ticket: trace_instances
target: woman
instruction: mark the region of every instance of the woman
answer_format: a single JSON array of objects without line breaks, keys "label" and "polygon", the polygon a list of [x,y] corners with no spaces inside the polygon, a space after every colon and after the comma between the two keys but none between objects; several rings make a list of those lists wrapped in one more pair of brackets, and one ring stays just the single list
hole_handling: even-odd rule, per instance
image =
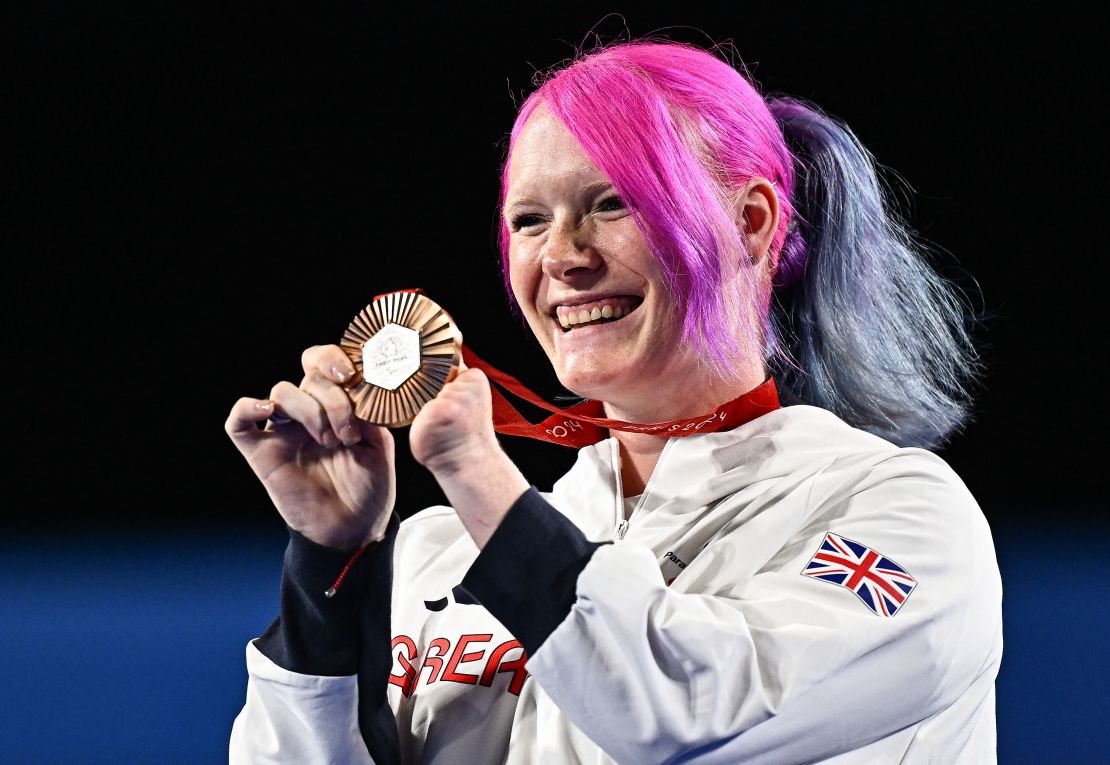
[{"label": "woman", "polygon": [[781,403],[683,438],[620,430],[579,452],[578,462],[547,494],[536,491],[500,448],[492,427],[488,381],[479,369],[465,370],[419,413],[409,435],[413,456],[431,471],[452,505],[424,510],[400,524],[394,512],[393,441],[388,431],[356,420],[342,385],[355,371],[337,345],[305,350],[302,384],[278,383],[265,400],[243,398],[233,408],[226,429],[266,487],[290,530],[279,619],[247,649],[249,692],[231,738],[236,762],[819,762],[978,762],[994,760],[993,686],[1001,654],[1000,585],[989,530],[974,499],[948,465],[928,451],[967,418],[965,384],[976,372],[959,303],[885,210],[871,158],[846,128],[796,99],[764,99],[733,67],[692,46],[647,42],[602,48],[555,73],[523,105],[513,129],[502,183],[502,252],[508,291],[567,389],[603,404],[605,416],[637,424],[745,410],[756,395],[779,390]]}]

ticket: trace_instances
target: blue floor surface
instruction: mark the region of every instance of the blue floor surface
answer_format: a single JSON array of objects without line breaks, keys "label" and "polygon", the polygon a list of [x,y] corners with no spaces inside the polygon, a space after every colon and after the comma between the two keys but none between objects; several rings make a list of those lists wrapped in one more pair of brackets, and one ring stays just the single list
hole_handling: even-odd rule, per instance
[{"label": "blue floor surface", "polygon": [[[0,545],[0,763],[225,763],[229,728],[243,701],[246,682],[243,653],[247,642],[264,630],[276,614],[283,534],[203,537],[193,532],[171,538],[115,537],[9,539]],[[1005,657],[998,685],[999,761],[1005,763],[1102,762],[1105,721],[1110,718],[1110,659],[1104,641],[1110,632],[1109,583],[1100,534],[1036,535],[996,538],[1005,589]]]}]

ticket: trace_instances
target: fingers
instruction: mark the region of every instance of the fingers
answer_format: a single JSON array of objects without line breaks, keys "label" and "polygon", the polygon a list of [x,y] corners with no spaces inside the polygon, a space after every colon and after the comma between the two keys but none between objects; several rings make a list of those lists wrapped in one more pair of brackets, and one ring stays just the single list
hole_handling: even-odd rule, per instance
[{"label": "fingers", "polygon": [[237,442],[257,440],[261,436],[261,432],[257,427],[257,423],[265,420],[275,413],[274,403],[269,400],[244,397],[238,400],[233,407],[225,424],[225,430],[232,439]]},{"label": "fingers", "polygon": [[446,379],[446,383],[452,383],[457,377],[468,369],[464,362],[460,359],[459,364],[451,369]]},{"label": "fingers", "polygon": [[270,400],[274,402],[276,410],[300,424],[318,444],[333,449],[340,441],[333,431],[325,413],[317,399],[288,381],[283,381],[274,386],[270,394]]},{"label": "fingers", "polygon": [[301,390],[315,399],[322,410],[329,429],[337,441],[349,446],[358,443],[361,439],[351,400],[347,392],[335,382],[316,369],[307,373],[301,384]]},{"label": "fingers", "polygon": [[441,402],[441,409],[449,404],[460,407],[466,411],[484,406],[489,407],[484,402],[490,399],[490,385],[487,377],[482,370],[475,368],[460,371],[444,387],[435,398],[435,402]]},{"label": "fingers", "polygon": [[488,378],[482,370],[477,368],[470,369],[464,366],[460,368],[454,382],[463,382],[467,387],[488,384]]},{"label": "fingers", "polygon": [[[341,442],[349,446],[360,444],[387,451],[392,455],[393,439],[386,429],[351,417],[344,430],[345,438],[337,437],[324,407],[316,397],[284,380],[273,387],[267,400],[243,397],[235,403],[225,423],[225,430],[233,440],[243,445],[256,442],[264,436],[265,431],[257,427],[259,423],[270,420],[271,425],[298,424],[321,446],[334,449]],[[346,402],[346,410],[350,410],[350,402],[341,389],[333,385],[325,395],[334,397],[337,392]]]},{"label": "fingers", "polygon": [[322,446],[333,448],[342,443],[349,446],[359,443],[364,437],[354,416],[352,402],[341,385],[350,382],[356,375],[355,367],[342,349],[338,345],[311,346],[302,353],[302,362],[305,374],[300,388],[285,380],[274,386],[268,399],[243,398],[236,402],[225,424],[225,431],[234,439],[242,442],[260,439],[264,433],[257,426],[259,422],[273,417],[274,425],[280,425],[278,417],[300,424],[308,434]]},{"label": "fingers", "polygon": [[312,373],[317,372],[326,378],[340,384],[348,382],[352,379],[356,371],[354,366],[345,352],[338,345],[330,345],[312,346],[303,352],[301,361],[303,370],[306,377]]},{"label": "fingers", "polygon": [[367,446],[385,451],[391,456],[394,448],[394,440],[392,435],[386,427],[370,423],[364,420],[356,420],[360,436],[360,445]]},{"label": "fingers", "polygon": [[302,355],[302,365],[305,375],[300,388],[315,398],[323,409],[330,427],[337,441],[349,446],[359,443],[361,435],[349,396],[340,386],[351,381],[356,373],[355,367],[345,352],[338,345],[322,345],[309,347]]}]

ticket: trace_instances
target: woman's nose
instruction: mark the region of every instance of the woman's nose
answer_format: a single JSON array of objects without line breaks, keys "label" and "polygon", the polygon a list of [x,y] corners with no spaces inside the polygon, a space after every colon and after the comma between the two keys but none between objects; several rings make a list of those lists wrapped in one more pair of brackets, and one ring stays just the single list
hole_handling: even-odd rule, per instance
[{"label": "woman's nose", "polygon": [[542,263],[544,271],[549,277],[564,280],[580,275],[593,273],[601,267],[603,260],[586,231],[581,228],[565,224],[550,229],[542,254]]}]

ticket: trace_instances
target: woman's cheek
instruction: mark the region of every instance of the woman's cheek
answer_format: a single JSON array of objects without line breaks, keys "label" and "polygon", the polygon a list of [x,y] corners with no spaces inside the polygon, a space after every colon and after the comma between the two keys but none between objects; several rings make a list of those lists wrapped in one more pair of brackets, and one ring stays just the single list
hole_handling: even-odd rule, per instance
[{"label": "woman's cheek", "polygon": [[538,280],[534,274],[530,274],[521,262],[510,255],[509,264],[509,283],[515,300],[533,333],[542,343],[543,317],[539,315],[536,306],[536,297],[538,289]]},{"label": "woman's cheek", "polygon": [[529,257],[529,248],[526,243],[520,243],[514,240],[510,245],[508,260],[510,282],[517,297],[518,301],[526,297],[528,283],[534,282],[538,264],[533,263],[534,259]]}]

